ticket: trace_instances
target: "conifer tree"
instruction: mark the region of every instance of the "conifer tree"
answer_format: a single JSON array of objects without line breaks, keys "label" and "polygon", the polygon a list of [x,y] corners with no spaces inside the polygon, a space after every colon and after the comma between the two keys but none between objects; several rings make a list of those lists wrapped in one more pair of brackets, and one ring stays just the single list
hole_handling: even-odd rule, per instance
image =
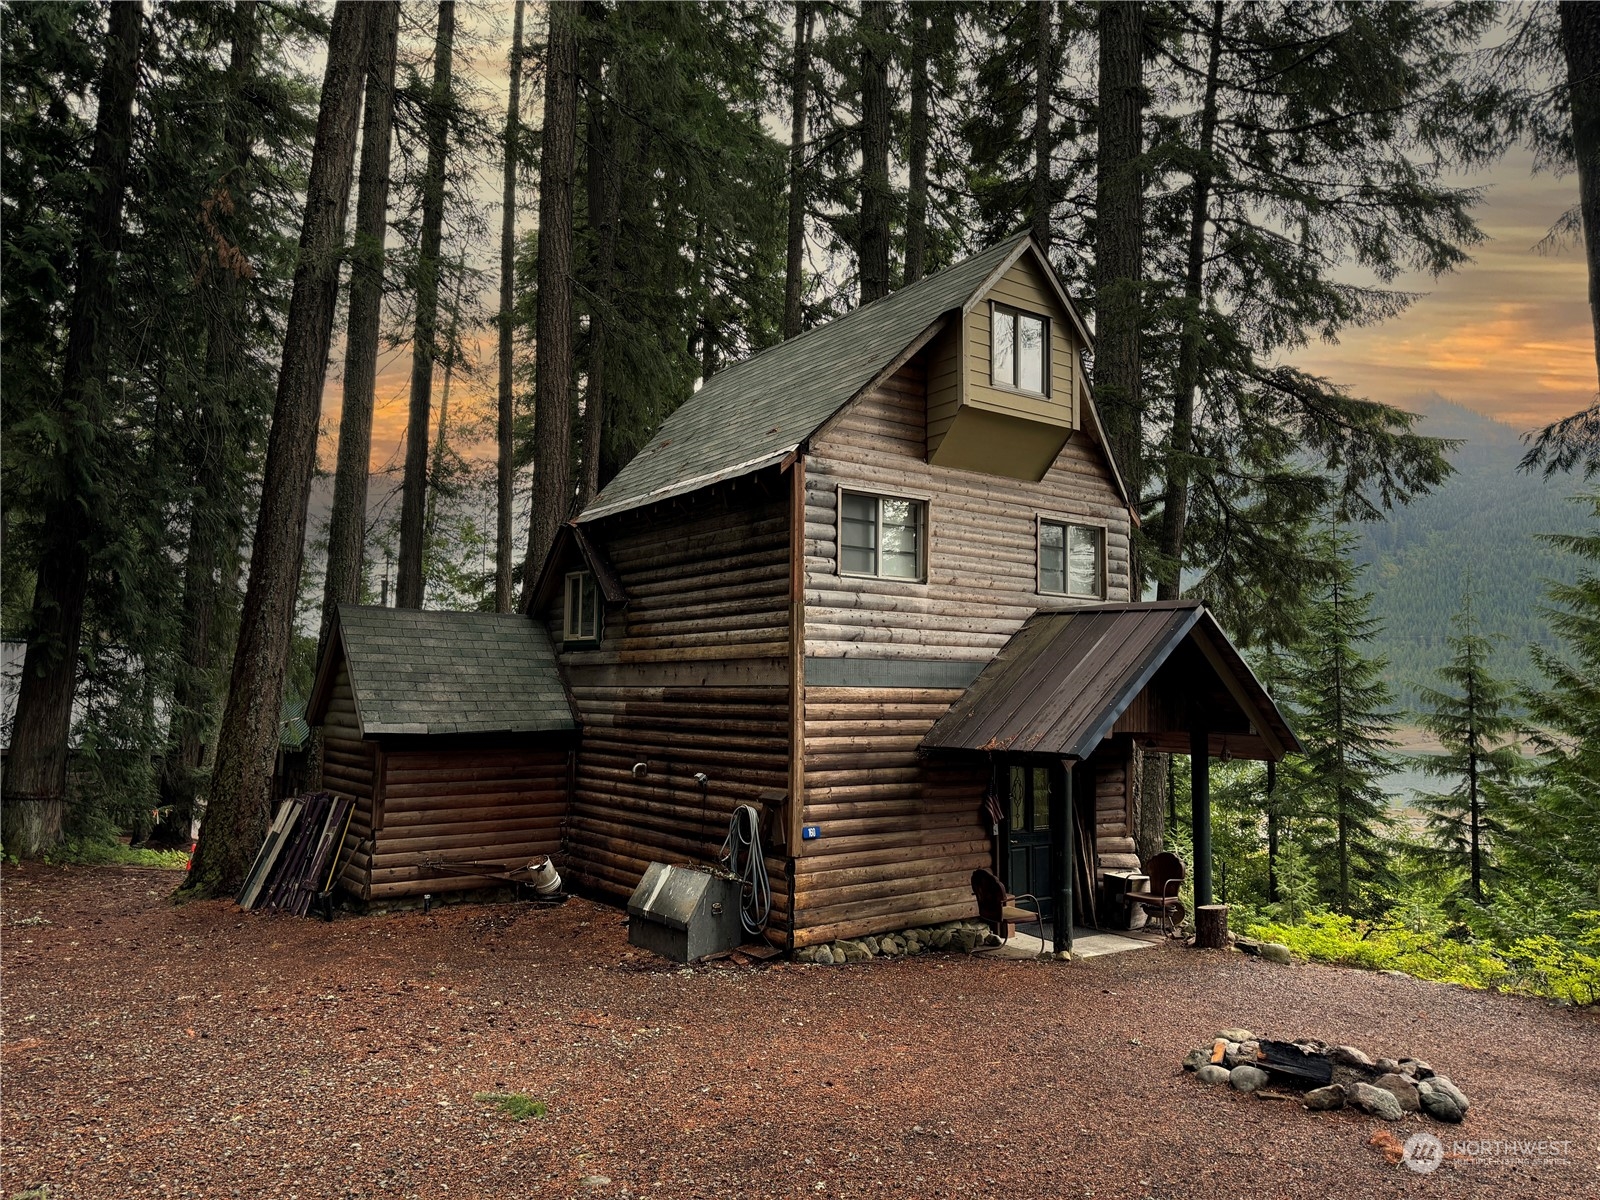
[{"label": "conifer tree", "polygon": [[515,268],[516,186],[522,151],[521,88],[524,69],[524,26],[525,0],[516,0],[509,63],[508,99],[502,145],[503,161],[497,363],[495,611],[512,612],[513,558],[514,410]]},{"label": "conifer tree", "polygon": [[1446,642],[1452,660],[1436,672],[1442,687],[1424,687],[1421,692],[1420,726],[1437,738],[1443,753],[1418,756],[1415,765],[1432,778],[1454,781],[1449,792],[1420,794],[1418,799],[1427,816],[1431,836],[1448,864],[1467,867],[1473,901],[1484,901],[1484,876],[1494,860],[1494,844],[1503,827],[1500,809],[1519,772],[1520,758],[1514,739],[1518,721],[1512,707],[1512,688],[1489,672],[1490,641],[1478,629],[1469,588],[1452,620],[1453,629]]},{"label": "conifer tree", "polygon": [[1304,808],[1321,826],[1311,837],[1320,846],[1325,892],[1341,912],[1351,913],[1365,904],[1361,892],[1387,880],[1387,858],[1384,835],[1389,823],[1387,800],[1380,781],[1395,768],[1390,732],[1395,719],[1390,691],[1383,678],[1386,662],[1363,652],[1378,628],[1370,613],[1372,593],[1359,590],[1362,569],[1350,560],[1351,535],[1337,528],[1322,536],[1323,549],[1332,563],[1329,580],[1309,605],[1304,641],[1297,648],[1296,690],[1301,708],[1300,738],[1309,775],[1305,782]]}]

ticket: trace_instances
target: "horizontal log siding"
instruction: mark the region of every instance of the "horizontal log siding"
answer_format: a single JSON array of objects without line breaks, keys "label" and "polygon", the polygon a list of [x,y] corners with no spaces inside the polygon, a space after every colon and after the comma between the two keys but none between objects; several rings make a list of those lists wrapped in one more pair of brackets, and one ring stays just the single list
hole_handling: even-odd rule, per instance
[{"label": "horizontal log siding", "polygon": [[961,693],[954,689],[807,687],[805,709],[805,823],[820,826],[821,837],[801,844],[796,870],[797,946],[905,928],[975,914],[969,876],[975,868],[990,865],[993,846],[979,815],[989,775],[987,763],[956,760],[923,761],[915,750],[928,729]]},{"label": "horizontal log siding", "polygon": [[[572,807],[565,840],[565,868],[578,883],[621,900],[630,894],[650,862],[715,863],[734,807],[788,791],[789,750],[789,514],[782,491],[745,481],[735,486],[709,489],[664,507],[622,515],[589,530],[607,554],[629,598],[627,607],[608,609],[599,646],[563,648],[562,662],[581,725]],[[775,897],[787,897],[784,859],[767,855]],[[543,614],[559,636],[561,612],[555,607]],[[704,793],[692,777],[699,771],[709,776]],[[648,768],[641,778],[631,768],[642,761]]]},{"label": "horizontal log siding", "polygon": [[389,752],[383,756],[381,823],[370,854],[359,855],[370,873],[369,898],[382,899],[494,887],[492,878],[449,875],[423,866],[424,860],[498,864],[490,870],[521,866],[533,857],[558,853],[568,805],[568,754],[564,749],[510,749]]},{"label": "horizontal log siding", "polygon": [[322,789],[352,798],[354,811],[340,851],[342,863],[338,884],[359,898],[367,899],[369,882],[366,864],[369,856],[373,822],[377,751],[375,744],[362,740],[347,667],[342,661],[336,674],[323,724]]},{"label": "horizontal log siding", "polygon": [[1136,870],[1140,865],[1136,854],[1129,792],[1132,741],[1125,736],[1104,740],[1087,763],[1093,781],[1095,812],[1095,847],[1098,870]]},{"label": "horizontal log siding", "polygon": [[[1098,449],[1081,433],[1075,434],[1045,477],[1037,483],[931,466],[924,460],[924,367],[920,356],[876,390],[863,397],[821,434],[807,460],[806,564],[806,656],[987,660],[1038,610],[1071,607],[1072,601],[1037,592],[1036,515],[1051,514],[1105,526],[1109,600],[1127,600],[1129,519]],[[929,498],[928,582],[918,583],[845,577],[837,571],[837,496],[840,487]]]}]

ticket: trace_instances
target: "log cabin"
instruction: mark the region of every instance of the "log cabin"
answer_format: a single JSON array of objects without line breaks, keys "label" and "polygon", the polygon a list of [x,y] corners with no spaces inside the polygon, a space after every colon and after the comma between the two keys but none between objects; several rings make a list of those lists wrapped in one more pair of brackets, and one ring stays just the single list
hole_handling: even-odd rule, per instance
[{"label": "log cabin", "polygon": [[651,442],[561,531],[525,595],[524,614],[547,635],[578,733],[561,842],[562,872],[591,891],[624,900],[652,861],[713,864],[736,806],[758,809],[774,901],[767,937],[786,949],[976,915],[972,871],[993,867],[1012,892],[1036,894],[1051,914],[1058,948],[1069,948],[1073,922],[1096,922],[1107,873],[1138,867],[1132,763],[1141,746],[1193,754],[1197,903],[1210,903],[1208,765],[1212,755],[1277,759],[1297,746],[1291,729],[1215,621],[1198,602],[1141,603],[1130,594],[1129,547],[1135,508],[1110,453],[1083,364],[1091,336],[1039,247],[1024,234],[721,371],[671,415]]}]

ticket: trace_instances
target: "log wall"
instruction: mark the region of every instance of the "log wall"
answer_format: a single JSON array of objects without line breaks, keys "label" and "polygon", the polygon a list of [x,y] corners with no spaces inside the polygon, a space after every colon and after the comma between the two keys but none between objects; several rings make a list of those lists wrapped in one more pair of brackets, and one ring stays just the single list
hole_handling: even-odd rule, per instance
[{"label": "log wall", "polygon": [[[630,894],[650,862],[715,863],[734,807],[742,803],[781,807],[790,785],[790,511],[783,479],[773,472],[695,494],[659,508],[619,515],[588,530],[607,555],[630,600],[625,608],[607,607],[600,644],[561,646],[561,661],[582,727],[565,849],[565,867],[577,882],[620,899]],[[767,861],[776,902],[783,903],[788,890],[782,849],[768,845]],[[560,639],[559,600],[542,614]],[[696,772],[709,777],[703,789],[694,779]]]},{"label": "log wall", "polygon": [[[804,588],[804,823],[821,827],[821,837],[796,846],[796,946],[974,915],[970,872],[992,863],[993,844],[981,810],[990,775],[988,763],[922,759],[917,749],[923,737],[981,668],[1035,611],[1070,606],[1074,601],[1037,593],[1035,528],[1038,514],[1086,521],[1106,528],[1108,599],[1127,599],[1129,519],[1099,451],[1081,433],[1074,436],[1040,483],[935,467],[927,464],[927,362],[939,363],[944,350],[937,344],[839,416],[815,438],[805,463]],[[840,487],[929,501],[926,583],[842,577],[837,564],[837,498]],[[839,686],[839,675],[860,674],[855,686]]]},{"label": "log wall", "polygon": [[[376,786],[379,775],[379,750],[375,743],[362,739],[347,666],[341,662],[336,675],[323,725],[322,788],[349,797],[354,801],[354,812],[340,852],[343,865],[340,869],[339,883],[354,895],[366,900],[368,882],[365,862],[370,855]],[[363,865],[356,865],[359,855]]]}]

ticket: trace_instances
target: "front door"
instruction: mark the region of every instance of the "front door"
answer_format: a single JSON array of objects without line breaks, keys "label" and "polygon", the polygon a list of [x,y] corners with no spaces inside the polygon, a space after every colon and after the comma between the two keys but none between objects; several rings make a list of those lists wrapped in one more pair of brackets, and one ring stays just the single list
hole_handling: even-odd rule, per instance
[{"label": "front door", "polygon": [[1052,772],[1047,766],[1012,763],[1002,768],[1007,801],[1005,830],[1007,871],[1006,887],[1014,895],[1031,894],[1037,898],[1042,912],[1049,920],[1054,889],[1050,865],[1050,792]]}]

